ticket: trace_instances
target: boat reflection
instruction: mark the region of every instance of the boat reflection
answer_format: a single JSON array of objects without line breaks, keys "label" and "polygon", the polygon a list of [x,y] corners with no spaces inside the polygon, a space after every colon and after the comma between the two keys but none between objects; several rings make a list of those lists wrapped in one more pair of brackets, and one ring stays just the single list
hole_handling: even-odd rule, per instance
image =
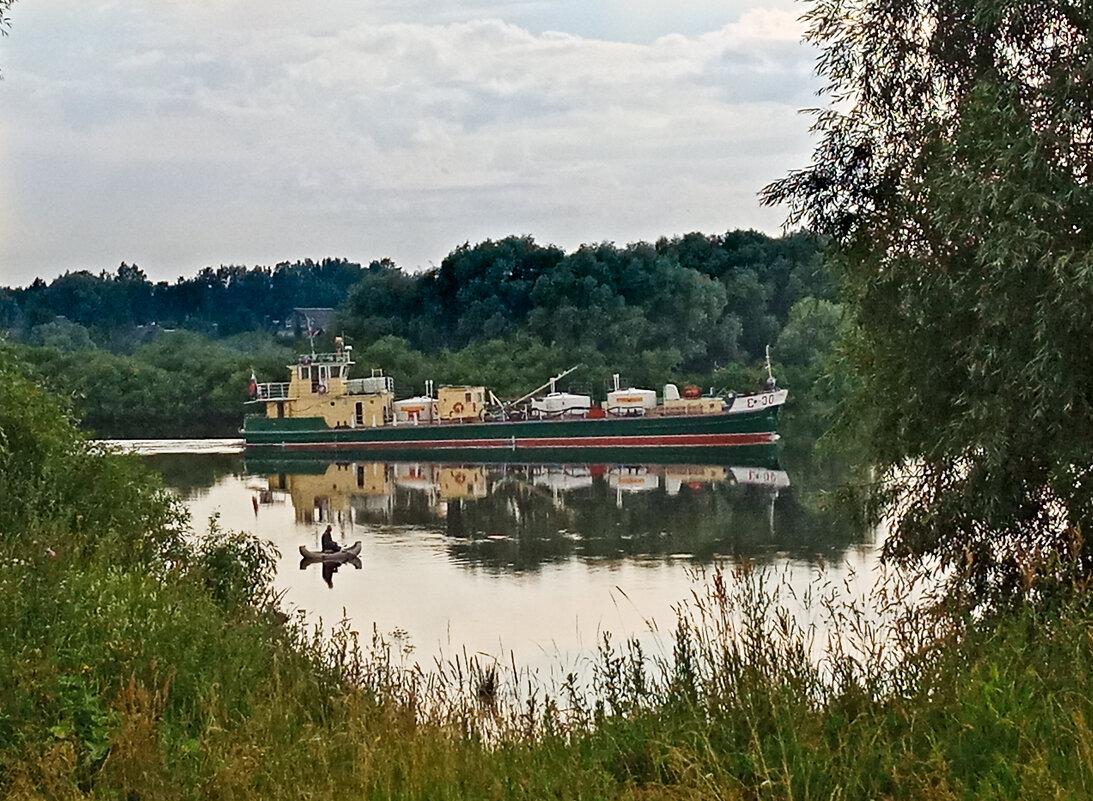
[{"label": "boat reflection", "polygon": [[816,542],[793,495],[789,476],[769,459],[754,465],[618,464],[491,464],[424,462],[292,462],[281,465],[247,460],[247,473],[264,476],[265,489],[259,493],[259,504],[291,503],[297,525],[336,524],[341,530],[360,525],[379,530],[425,528],[444,533],[451,557],[457,562],[506,569],[536,569],[542,565],[575,557],[609,559],[650,556],[684,558],[700,562],[727,555],[759,556],[786,552],[816,553]]},{"label": "boat reflection", "polygon": [[310,566],[317,563],[320,567],[321,576],[323,580],[329,588],[333,589],[333,577],[343,565],[352,565],[355,569],[360,570],[363,565],[359,557],[355,557],[344,562],[317,561],[304,558],[300,560],[300,569],[305,570]]}]

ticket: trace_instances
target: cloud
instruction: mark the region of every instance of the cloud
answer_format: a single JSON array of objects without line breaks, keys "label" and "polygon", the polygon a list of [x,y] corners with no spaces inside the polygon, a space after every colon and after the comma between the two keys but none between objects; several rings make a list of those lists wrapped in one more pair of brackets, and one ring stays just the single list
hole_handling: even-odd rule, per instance
[{"label": "cloud", "polygon": [[13,32],[3,91],[8,115],[0,209],[17,209],[22,226],[0,246],[0,280],[11,274],[138,261],[150,274],[192,272],[207,263],[260,263],[305,256],[341,255],[362,260],[390,256],[409,268],[434,262],[461,241],[523,232],[569,247],[591,240],[645,238],[684,231],[777,226],[777,213],[757,208],[755,191],[807,158],[806,122],[794,113],[811,96],[811,53],[799,43],[800,25],[784,8],[756,9],[700,34],[668,33],[641,41],[618,41],[514,24],[500,15],[535,17],[550,3],[498,3],[464,11],[464,18],[439,21],[412,2],[371,4],[363,15],[350,4],[256,4],[253,0],[130,2],[95,5],[55,2]]}]

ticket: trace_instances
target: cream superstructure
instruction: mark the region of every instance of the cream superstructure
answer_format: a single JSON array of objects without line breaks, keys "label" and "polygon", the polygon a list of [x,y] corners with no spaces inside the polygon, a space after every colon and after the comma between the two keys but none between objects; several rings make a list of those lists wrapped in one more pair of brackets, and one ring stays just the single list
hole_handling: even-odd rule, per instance
[{"label": "cream superstructure", "polygon": [[322,418],[329,428],[372,428],[390,424],[394,419],[394,388],[392,378],[383,375],[381,370],[374,370],[371,378],[349,379],[349,369],[353,364],[350,346],[343,347],[335,340],[336,352],[301,356],[294,365],[288,365],[290,376],[289,382],[255,384],[252,403],[264,403],[266,418]]}]

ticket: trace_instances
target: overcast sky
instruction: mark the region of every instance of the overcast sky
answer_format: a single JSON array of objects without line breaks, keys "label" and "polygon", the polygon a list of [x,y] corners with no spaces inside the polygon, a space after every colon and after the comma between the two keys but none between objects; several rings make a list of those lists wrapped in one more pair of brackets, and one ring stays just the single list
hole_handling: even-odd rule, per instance
[{"label": "overcast sky", "polygon": [[406,269],[428,268],[461,243],[523,233],[570,250],[584,242],[653,240],[662,235],[754,228],[778,235],[786,212],[760,207],[756,194],[766,183],[809,163],[809,119],[798,111],[815,103],[814,53],[800,43],[802,5],[788,0],[497,0],[372,0],[18,0],[10,10],[12,29],[0,49],[0,285],[19,286],[71,270],[114,271],[121,261],[139,264],[154,281],[193,276],[202,266],[273,264],[305,258],[341,257],[364,263],[387,256]]}]

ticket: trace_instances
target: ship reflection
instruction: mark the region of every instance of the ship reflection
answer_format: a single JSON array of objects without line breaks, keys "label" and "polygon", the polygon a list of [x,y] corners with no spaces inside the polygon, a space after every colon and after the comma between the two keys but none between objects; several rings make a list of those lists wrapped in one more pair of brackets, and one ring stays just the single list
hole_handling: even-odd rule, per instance
[{"label": "ship reflection", "polygon": [[[335,524],[341,531],[353,526],[392,527],[423,527],[446,534],[450,556],[458,562],[508,569],[532,569],[567,558],[686,557],[700,562],[728,554],[755,555],[796,550],[795,539],[801,532],[788,475],[776,466],[647,464],[450,464],[435,462],[318,462],[265,465],[248,460],[247,472],[265,476],[266,489],[258,495],[260,505],[290,502],[298,525]],[[801,547],[812,553],[815,542],[800,542]]]},{"label": "ship reflection", "polygon": [[[283,503],[287,494],[295,512],[296,522],[303,524],[359,522],[401,523],[410,509],[415,522],[434,522],[447,518],[453,503],[460,504],[506,493],[513,486],[548,493],[554,506],[565,509],[569,496],[593,491],[602,485],[611,490],[616,508],[623,509],[627,494],[660,491],[669,496],[701,491],[706,486],[717,484],[763,488],[775,494],[791,485],[787,474],[779,469],[760,467],[727,467],[663,465],[450,465],[439,463],[333,462],[322,465],[323,471],[284,472],[268,475],[268,490],[258,493],[257,504]],[[520,510],[512,508],[511,512],[518,523]]]}]

